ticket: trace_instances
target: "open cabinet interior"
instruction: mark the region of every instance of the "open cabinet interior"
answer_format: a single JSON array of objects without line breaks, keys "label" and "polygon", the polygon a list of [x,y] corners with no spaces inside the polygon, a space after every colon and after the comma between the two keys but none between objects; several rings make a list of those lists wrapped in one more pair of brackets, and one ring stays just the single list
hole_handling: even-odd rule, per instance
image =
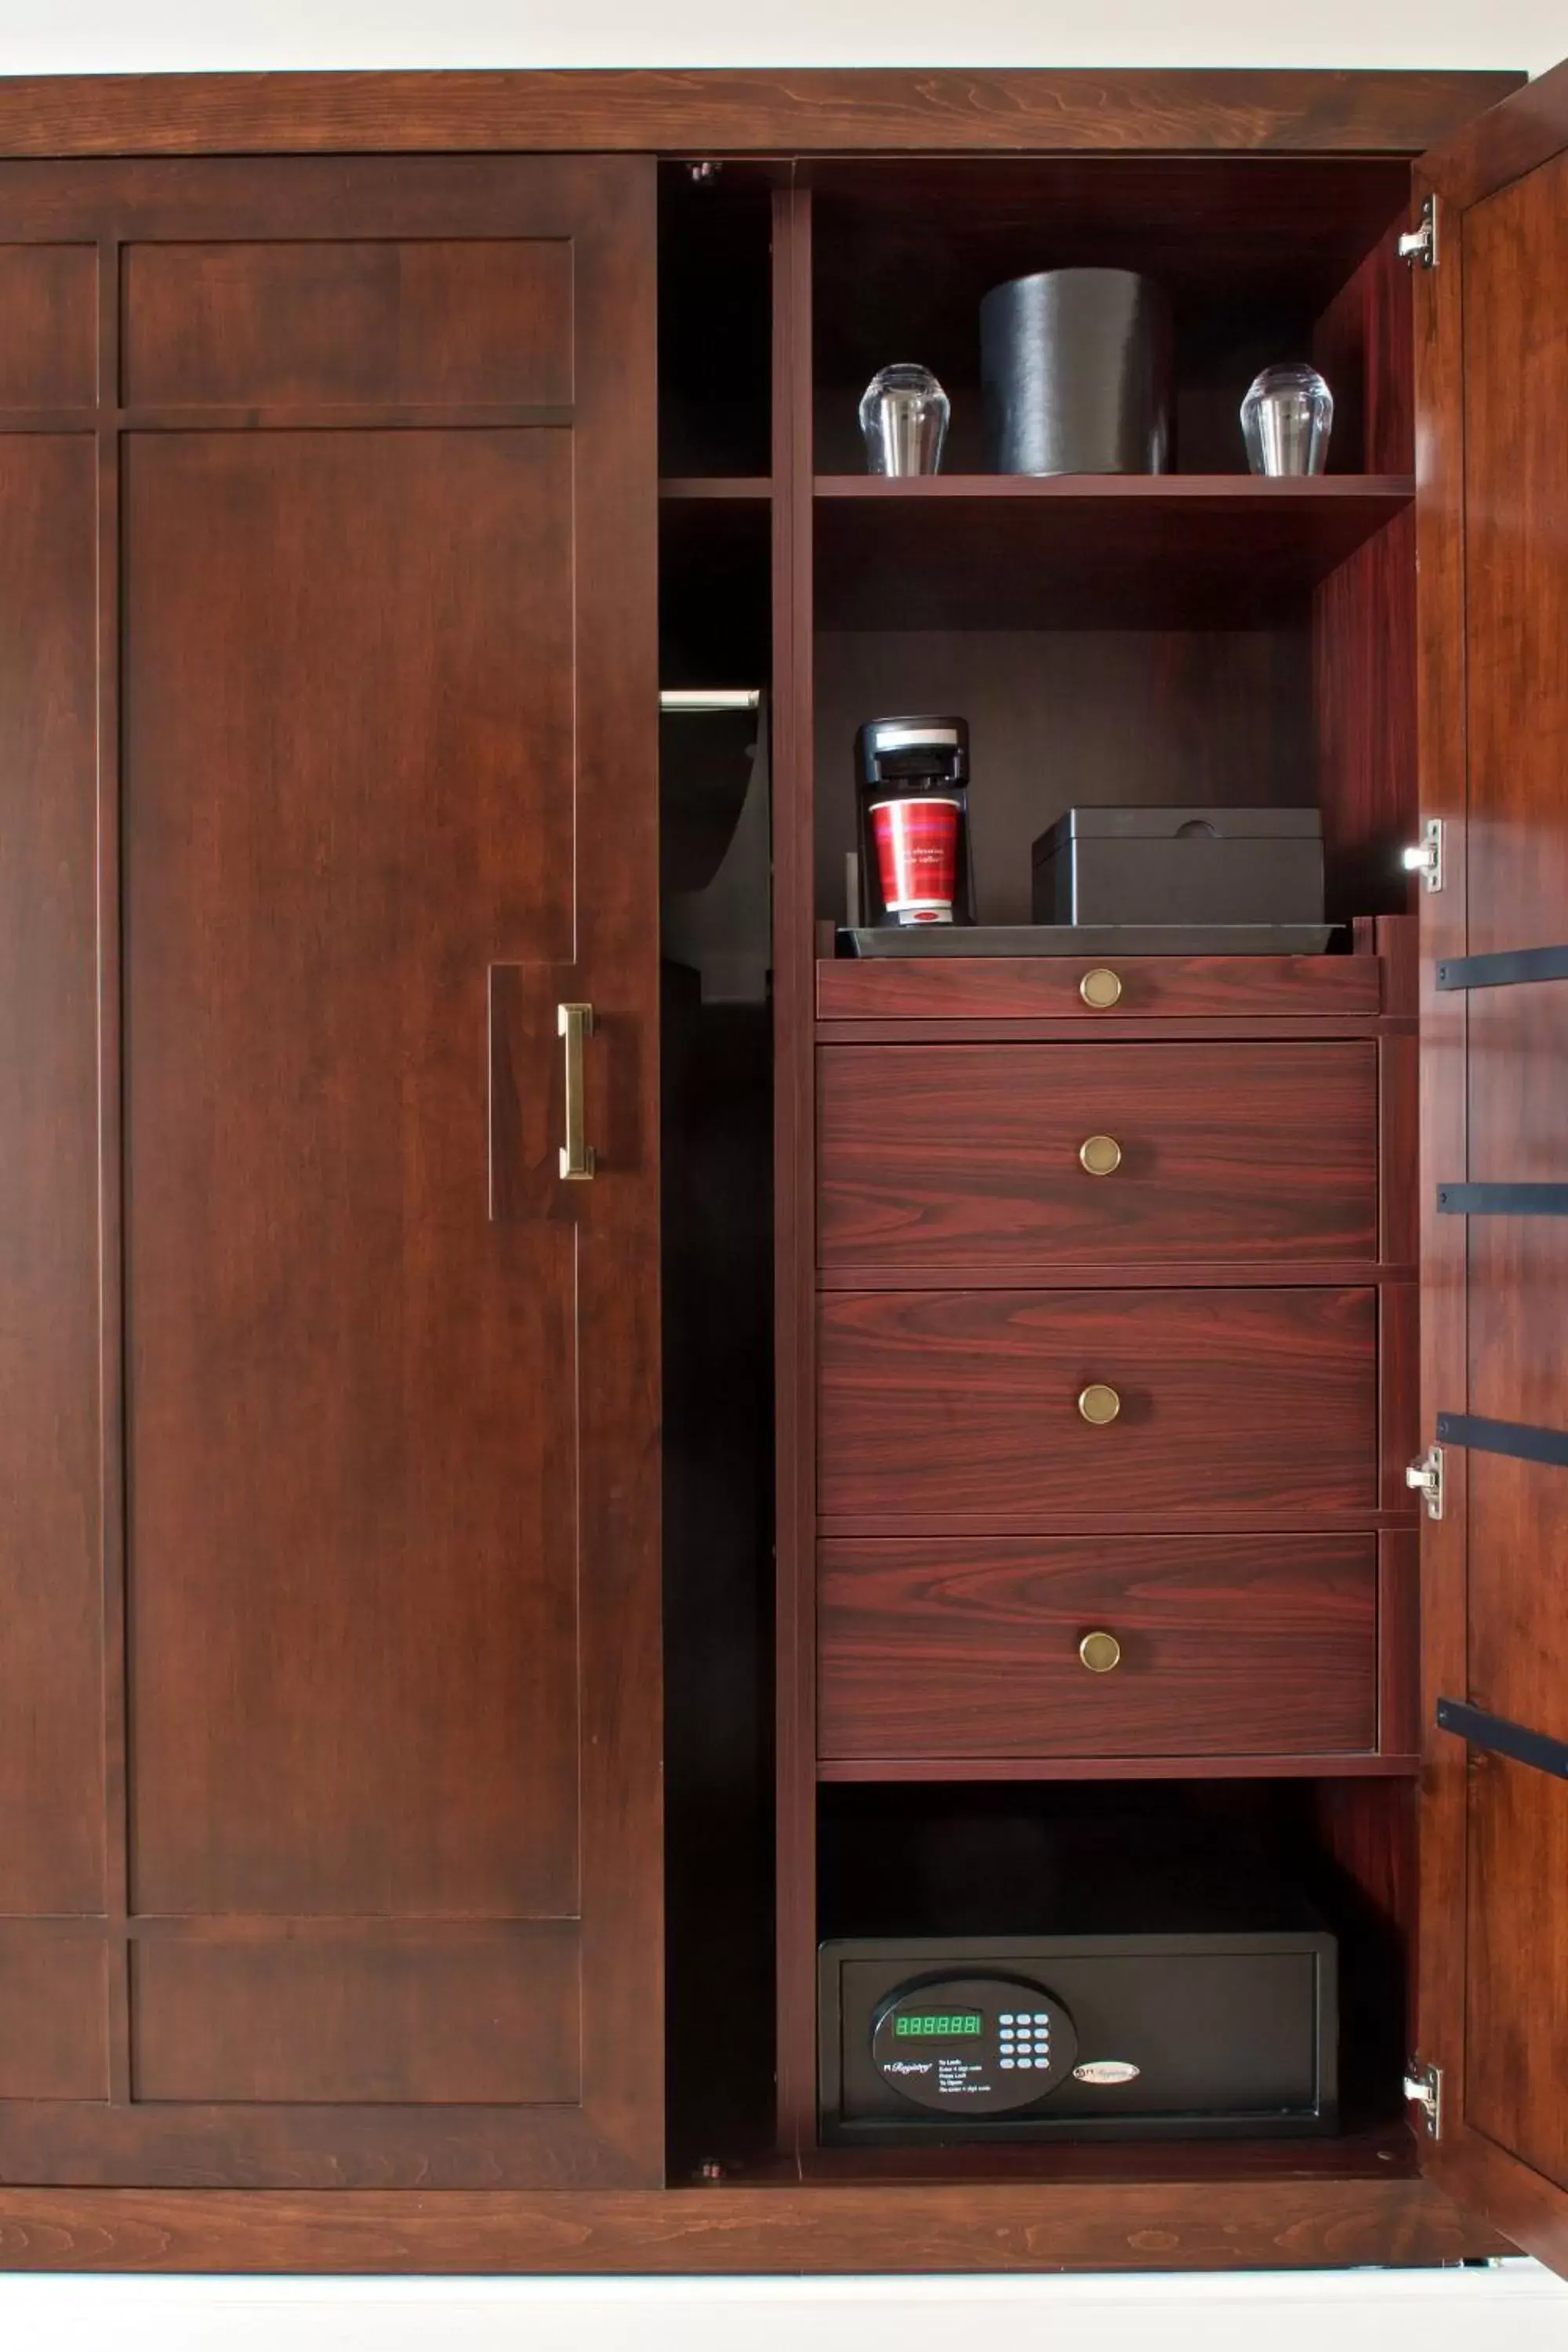
[{"label": "open cabinet interior", "polygon": [[[1397,159],[1107,158],[661,168],[661,686],[766,689],[773,834],[769,1003],[721,1005],[665,945],[666,1147],[666,1279],[671,2181],[805,2172],[824,2179],[1222,2178],[1252,2169],[1376,2175],[1415,2168],[1403,2097],[1415,1893],[1412,1522],[1380,1469],[1381,1534],[1364,1539],[1380,1731],[1363,1758],[1331,1719],[1271,1771],[1224,1755],[1047,1764],[1027,1755],[968,1767],[835,1758],[818,1622],[837,1549],[815,1550],[844,1447],[816,1459],[812,1370],[843,1297],[815,1293],[820,1206],[813,1061],[880,1033],[824,1019],[877,1009],[831,948],[855,839],[855,730],[882,713],[957,711],[969,720],[977,920],[1030,921],[1030,843],[1069,806],[1121,803],[1319,809],[1336,955],[1406,958],[1409,942],[1371,920],[1409,909],[1399,851],[1415,835],[1413,414],[1409,278],[1394,247],[1409,212],[1409,168]],[[1255,1872],[1292,1885],[1340,1939],[1340,2100],[1334,2130],[1313,2137],[971,2139],[877,2148],[820,2144],[817,1947],[826,1938],[896,1932],[900,1897],[968,1859],[966,1929],[1051,1910],[1050,1885],[1156,1847],[1236,1887]],[[977,310],[989,287],[1026,270],[1077,264],[1138,268],[1167,288],[1173,322],[1173,454],[1164,475],[1032,478],[983,473]],[[721,854],[751,739],[746,719],[689,711],[663,722],[666,898]],[[1310,356],[1330,379],[1337,404],[1328,472],[1307,481],[1259,481],[1247,471],[1237,406],[1258,368]],[[929,364],[952,397],[942,471],[914,480],[868,477],[855,412],[867,380],[894,359]],[[1229,1558],[1290,1575],[1289,1543],[1266,1532],[1226,1538]],[[737,1305],[749,1339],[773,1335],[777,1385],[742,1368]],[[1384,1205],[1368,1283],[1409,1255]],[[1405,1097],[1384,1093],[1384,1151],[1412,1152]],[[1398,1446],[1411,1409],[1384,1370],[1385,1447]],[[1409,1012],[1405,979],[1357,997],[1363,1013]],[[947,1054],[931,1022],[896,1053]],[[1309,1721],[1317,1686],[1309,1655],[1297,1711]]]},{"label": "open cabinet interior", "polygon": [[[1413,414],[1408,273],[1393,249],[1408,208],[1408,172],[1390,163],[1099,160],[1071,162],[835,165],[813,174],[816,912],[845,919],[844,852],[854,845],[852,737],[862,718],[882,711],[960,710],[971,720],[973,846],[981,922],[1027,921],[1031,842],[1069,806],[1101,803],[1319,806],[1324,818],[1332,917],[1397,912],[1407,898],[1395,851],[1413,806]],[[1083,266],[1138,270],[1170,296],[1173,414],[1169,471],[1159,476],[1004,478],[983,475],[978,313],[987,289],[1029,270]],[[1298,357],[1316,362],[1336,397],[1327,476],[1304,482],[1260,481],[1247,473],[1238,413],[1243,394],[1262,366]],[[948,451],[934,480],[868,481],[855,416],[860,388],[890,355],[931,366],[952,401]]]}]

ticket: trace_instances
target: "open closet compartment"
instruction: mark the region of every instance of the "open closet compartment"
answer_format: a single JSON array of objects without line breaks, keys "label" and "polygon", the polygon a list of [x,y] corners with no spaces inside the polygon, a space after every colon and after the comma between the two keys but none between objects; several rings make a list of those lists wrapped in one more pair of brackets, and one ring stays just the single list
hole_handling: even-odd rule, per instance
[{"label": "open closet compartment", "polygon": [[[824,1788],[819,1821],[820,2083],[825,2159],[982,2163],[987,2156],[1070,2172],[1089,2150],[1091,2162],[1159,2162],[1224,2166],[1223,2142],[1283,2138],[1304,2168],[1384,2168],[1408,2160],[1399,2090],[1405,2040],[1404,1957],[1397,1938],[1338,1850],[1336,1810],[1313,1783],[1295,1780],[865,1783]],[[893,2026],[893,2064],[878,2083],[864,2028],[900,1996],[914,2015]],[[1002,2052],[988,2085],[1024,2103],[969,2098],[993,2034]],[[1026,2099],[1043,2064],[1051,2076],[1045,2102]],[[957,1985],[980,2014],[951,2016]]]},{"label": "open closet compartment", "polygon": [[[851,740],[860,720],[883,711],[961,711],[971,722],[973,848],[982,925],[1029,921],[1030,843],[1069,806],[1102,803],[1319,807],[1324,823],[1331,919],[1398,911],[1406,902],[1397,856],[1413,798],[1413,429],[1409,274],[1395,250],[1408,211],[1408,169],[1397,161],[1104,158],[822,164],[812,172],[817,913],[844,919],[843,852],[853,845]],[[1165,473],[1038,477],[984,471],[979,310],[987,291],[1027,272],[1083,267],[1135,271],[1164,290],[1171,314],[1171,436]],[[1247,472],[1239,404],[1261,367],[1292,360],[1315,362],[1335,395],[1326,475],[1267,480]],[[900,358],[929,365],[949,393],[952,415],[941,473],[922,478],[868,477],[855,413],[876,369]]]},{"label": "open closet compartment", "polygon": [[671,2179],[689,2179],[718,2152],[752,2154],[764,2141],[772,2099],[772,1526],[773,1510],[771,830],[770,191],[767,177],[670,163],[659,173],[659,450],[661,1292],[662,1312],[666,1697],[667,2167]]},{"label": "open closet compartment", "polygon": [[[1402,2092],[1415,1902],[1415,1521],[1402,1471],[1414,1448],[1415,927],[1401,850],[1415,837],[1413,449],[1407,165],[1396,159],[1102,157],[805,163],[775,202],[775,497],[784,559],[774,622],[783,761],[775,829],[779,1275],[779,2121],[783,2147],[828,2178],[1229,2177],[1289,2166],[1347,2175],[1415,2168]],[[858,1841],[887,1835],[919,1882],[922,1853],[1006,1819],[1018,1837],[1070,1822],[1073,1852],[1113,1860],[1121,1824],[1173,1836],[1223,1880],[1250,1845],[1331,1920],[1339,1948],[1340,2108],[1313,2137],[945,2137],[940,2145],[850,2145],[824,2120],[819,1945],[888,1929],[854,1919]],[[1071,806],[1317,810],[1332,953],[1120,959],[1108,1007],[1070,955],[850,961],[834,951],[857,829],[853,741],[866,720],[896,713],[961,714],[970,726],[972,841],[980,926],[1029,923],[1031,844]],[[1173,338],[1171,471],[1039,478],[983,472],[978,308],[989,289],[1031,269],[1133,268],[1167,287]],[[1309,359],[1330,379],[1337,408],[1326,474],[1263,480],[1247,472],[1238,406],[1260,367]],[[951,436],[934,478],[868,475],[856,406],[875,371],[898,360],[929,366],[952,399]],[[1121,1138],[1111,1183],[1085,1182],[1075,1122]],[[1116,1428],[1079,1425],[1102,1385]]]}]

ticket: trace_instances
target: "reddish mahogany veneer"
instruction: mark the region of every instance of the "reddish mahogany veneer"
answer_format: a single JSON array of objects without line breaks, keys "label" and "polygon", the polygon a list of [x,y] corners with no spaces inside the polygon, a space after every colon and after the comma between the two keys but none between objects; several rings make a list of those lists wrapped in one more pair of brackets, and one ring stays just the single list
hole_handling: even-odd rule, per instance
[{"label": "reddish mahogany veneer", "polygon": [[[819,1561],[819,1743],[823,1758],[1276,1756],[1371,1748],[1376,1744],[1376,1544],[1373,1537],[1086,1538],[826,1542]],[[1090,1630],[1112,1633],[1122,1648],[1111,1672],[1089,1672],[1078,1649]]]},{"label": "reddish mahogany veneer", "polygon": [[[825,1266],[1115,1264],[1215,1255],[1253,1267],[1377,1255],[1377,1047],[1372,1040],[1293,1045],[928,1045],[825,1048],[818,1055],[819,1262]],[[1091,1135],[1114,1139],[1122,1156],[1112,1174],[1088,1174],[1079,1154]]]}]

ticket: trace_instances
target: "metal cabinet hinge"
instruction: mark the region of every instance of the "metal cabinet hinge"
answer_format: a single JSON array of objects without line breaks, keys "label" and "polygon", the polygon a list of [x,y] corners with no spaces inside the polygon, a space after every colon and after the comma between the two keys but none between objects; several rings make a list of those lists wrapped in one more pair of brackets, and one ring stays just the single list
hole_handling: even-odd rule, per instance
[{"label": "metal cabinet hinge", "polygon": [[1420,843],[1404,849],[1401,861],[1405,871],[1420,875],[1424,887],[1431,893],[1443,889],[1443,820],[1430,819],[1424,824]]},{"label": "metal cabinet hinge", "polygon": [[1399,257],[1408,263],[1430,269],[1437,266],[1438,251],[1436,197],[1429,194],[1423,202],[1418,227],[1400,234],[1397,248]]},{"label": "metal cabinet hinge", "polygon": [[1435,2141],[1441,2138],[1443,2084],[1442,2069],[1435,2065],[1425,2063],[1418,2056],[1411,2062],[1404,2082],[1405,2100],[1421,2110],[1425,2135]]},{"label": "metal cabinet hinge", "polygon": [[1428,1517],[1434,1520],[1442,1519],[1444,1505],[1444,1457],[1442,1449],[1434,1444],[1424,1455],[1406,1466],[1405,1475],[1406,1487],[1420,1494]]}]

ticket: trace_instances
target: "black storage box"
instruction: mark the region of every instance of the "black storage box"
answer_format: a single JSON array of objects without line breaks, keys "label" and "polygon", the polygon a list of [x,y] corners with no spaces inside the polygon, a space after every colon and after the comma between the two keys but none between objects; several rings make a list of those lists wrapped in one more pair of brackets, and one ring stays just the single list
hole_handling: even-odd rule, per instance
[{"label": "black storage box", "polygon": [[1321,818],[1316,808],[1073,807],[1033,844],[1033,916],[1037,924],[1321,923],[1325,913]]}]

